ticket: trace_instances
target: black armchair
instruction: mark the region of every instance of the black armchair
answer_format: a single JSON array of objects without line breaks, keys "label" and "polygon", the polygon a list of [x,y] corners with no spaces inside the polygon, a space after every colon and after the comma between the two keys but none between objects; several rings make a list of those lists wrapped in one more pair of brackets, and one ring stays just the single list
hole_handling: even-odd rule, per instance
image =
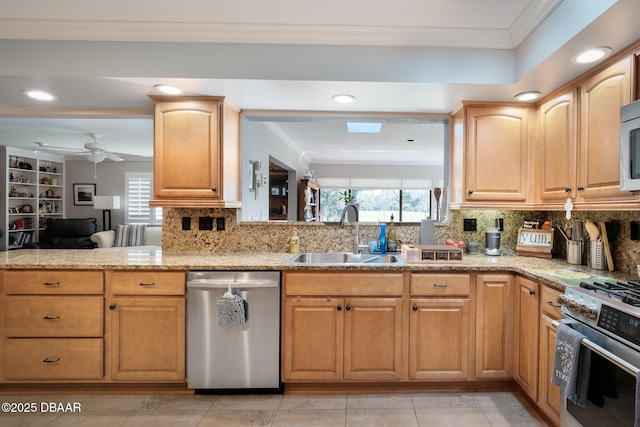
[{"label": "black armchair", "polygon": [[97,246],[90,239],[91,235],[97,232],[97,218],[69,219],[56,219],[48,218],[46,222],[46,227],[40,241],[25,244],[22,248],[29,249],[91,249]]}]

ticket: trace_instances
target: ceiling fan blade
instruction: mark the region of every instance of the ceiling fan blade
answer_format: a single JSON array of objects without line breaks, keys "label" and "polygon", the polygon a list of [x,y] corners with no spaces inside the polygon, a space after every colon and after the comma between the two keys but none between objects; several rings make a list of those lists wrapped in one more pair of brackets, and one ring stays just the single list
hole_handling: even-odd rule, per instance
[{"label": "ceiling fan blade", "polygon": [[54,146],[47,144],[49,143],[44,143],[35,141],[34,143],[38,145],[42,150],[40,151],[61,152],[81,152],[85,151],[84,149],[69,147]]},{"label": "ceiling fan blade", "polygon": [[102,154],[107,158],[114,161],[122,161],[125,159],[115,154],[107,152],[106,152]]}]

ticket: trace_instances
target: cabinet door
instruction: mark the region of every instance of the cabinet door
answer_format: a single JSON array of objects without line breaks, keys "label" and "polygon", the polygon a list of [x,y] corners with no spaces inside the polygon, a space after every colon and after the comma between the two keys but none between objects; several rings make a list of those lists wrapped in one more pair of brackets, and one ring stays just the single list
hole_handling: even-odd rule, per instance
[{"label": "cabinet door", "polygon": [[468,107],[466,125],[467,133],[466,180],[466,201],[512,201],[523,202],[527,200],[528,193],[527,189],[529,154],[529,108],[507,107],[477,107]]},{"label": "cabinet door", "polygon": [[632,197],[630,192],[621,192],[619,188],[620,170],[620,108],[631,101],[631,58],[628,57],[586,80],[581,87],[580,155],[578,179],[579,198],[586,202],[600,199],[609,200],[613,197],[628,199]]},{"label": "cabinet door", "polygon": [[513,278],[510,274],[479,274],[477,278],[476,355],[476,367],[475,374],[476,378],[512,378],[513,346]]},{"label": "cabinet door", "polygon": [[344,359],[344,378],[354,380],[390,380],[401,379],[403,370],[402,355],[402,300],[398,298],[353,298],[346,300],[345,308]]},{"label": "cabinet door", "polygon": [[287,298],[285,302],[285,310],[283,322],[283,381],[310,380],[339,380],[343,378],[343,350],[344,300],[340,298],[304,298]]},{"label": "cabinet door", "polygon": [[541,202],[554,201],[564,203],[567,197],[575,197],[576,193],[577,132],[576,89],[574,89],[543,104],[540,109],[540,132],[539,151],[541,167],[537,168],[538,174],[538,187]]},{"label": "cabinet door", "polygon": [[221,195],[221,136],[220,121],[222,112],[220,101],[210,100],[182,100],[174,102],[157,102],[155,106],[154,127],[154,193],[156,198],[216,199]]},{"label": "cabinet door", "polygon": [[183,381],[185,377],[185,301],[183,297],[116,297],[111,299],[109,308],[111,371],[112,380],[135,381]]},{"label": "cabinet door", "polygon": [[411,303],[409,350],[409,378],[419,380],[468,380],[470,376],[470,344],[472,335],[470,313],[470,301],[466,299],[413,299]]},{"label": "cabinet door", "polygon": [[514,376],[516,381],[533,400],[537,400],[538,378],[538,343],[539,321],[539,286],[537,282],[518,276],[516,279],[514,341]]},{"label": "cabinet door", "polygon": [[553,421],[555,425],[559,425],[561,398],[561,392],[558,386],[551,383],[551,379],[554,359],[557,332],[552,323],[552,318],[546,315],[542,315],[540,325],[540,361],[539,394],[538,405],[545,414]]}]

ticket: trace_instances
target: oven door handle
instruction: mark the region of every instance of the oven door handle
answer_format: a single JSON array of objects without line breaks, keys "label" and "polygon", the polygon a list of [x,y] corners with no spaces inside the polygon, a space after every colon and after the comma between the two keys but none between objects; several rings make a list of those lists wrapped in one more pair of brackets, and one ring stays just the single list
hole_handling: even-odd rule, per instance
[{"label": "oven door handle", "polygon": [[[612,353],[605,349],[604,349],[588,339],[584,338],[581,343],[586,347],[591,350],[598,354],[617,366],[637,378],[640,369],[629,363]],[[575,321],[567,319],[563,319],[562,321],[552,320],[553,326],[558,327],[561,323],[567,325],[578,323]]]}]

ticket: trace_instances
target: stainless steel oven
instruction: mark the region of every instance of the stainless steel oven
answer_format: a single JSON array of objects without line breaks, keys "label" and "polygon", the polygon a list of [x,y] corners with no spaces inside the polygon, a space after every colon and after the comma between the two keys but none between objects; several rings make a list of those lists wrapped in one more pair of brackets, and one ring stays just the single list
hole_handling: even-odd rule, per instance
[{"label": "stainless steel oven", "polygon": [[608,427],[632,427],[640,421],[636,419],[636,392],[637,376],[640,369],[640,282],[605,282],[581,283],[579,287],[568,287],[558,301],[562,306],[562,322],[584,335],[582,345],[591,350],[591,364],[588,395],[586,407],[580,407],[565,398],[561,410],[561,426]]}]

